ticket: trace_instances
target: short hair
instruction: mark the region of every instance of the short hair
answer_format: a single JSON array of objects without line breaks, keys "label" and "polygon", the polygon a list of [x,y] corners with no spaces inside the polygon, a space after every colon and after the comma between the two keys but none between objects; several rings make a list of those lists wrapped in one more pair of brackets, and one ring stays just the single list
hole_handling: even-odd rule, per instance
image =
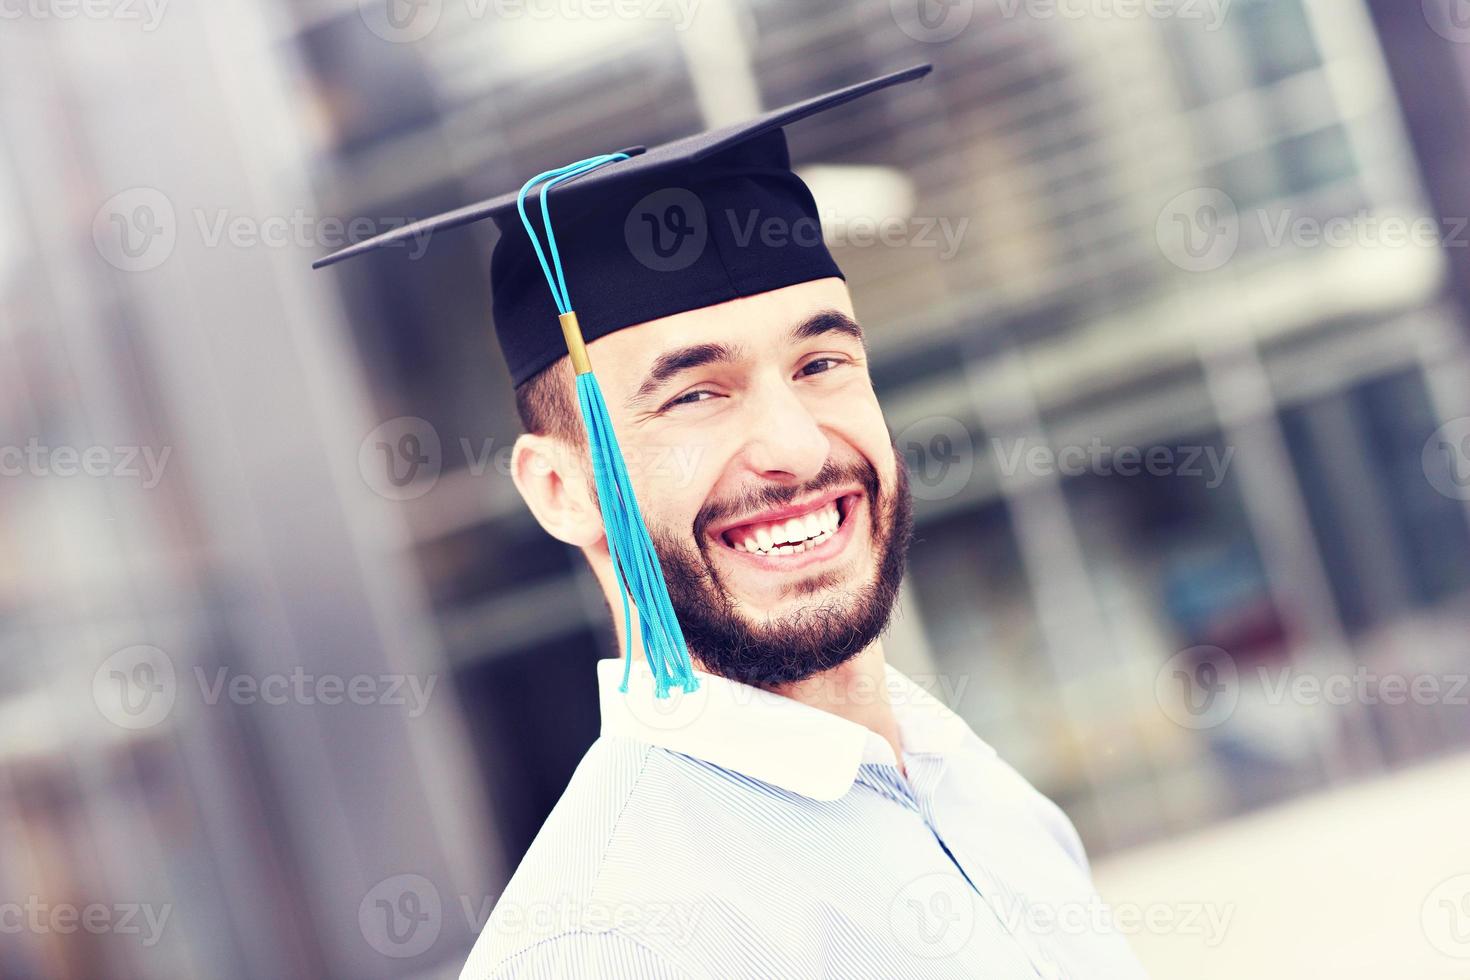
[{"label": "short hair", "polygon": [[575,394],[575,381],[571,370],[569,357],[565,356],[523,382],[515,388],[515,400],[518,414],[525,432],[538,435],[549,435],[574,445],[580,445],[583,439],[583,429]]}]

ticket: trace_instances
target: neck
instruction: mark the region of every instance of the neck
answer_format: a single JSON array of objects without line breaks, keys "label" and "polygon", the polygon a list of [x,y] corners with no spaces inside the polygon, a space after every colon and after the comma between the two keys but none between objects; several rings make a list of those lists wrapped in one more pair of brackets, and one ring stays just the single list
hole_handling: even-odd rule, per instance
[{"label": "neck", "polygon": [[[831,713],[869,729],[889,743],[900,771],[904,772],[902,748],[897,722],[889,698],[886,676],[886,661],[880,637],[844,664],[801,681],[772,687],[774,692],[809,706]],[[612,614],[619,656],[625,648],[627,633],[621,614],[621,600],[611,573],[610,561],[592,561],[593,570],[603,588]],[[633,657],[636,663],[646,660],[640,643],[633,643]],[[633,608],[629,625],[634,636],[638,636],[638,612]],[[696,667],[705,669],[696,656]]]},{"label": "neck", "polygon": [[902,748],[897,722],[890,702],[886,678],[886,662],[881,639],[877,639],[859,654],[841,665],[801,681],[774,687],[775,692],[811,707],[831,713],[867,728],[886,740],[892,749],[900,771],[904,771]]}]

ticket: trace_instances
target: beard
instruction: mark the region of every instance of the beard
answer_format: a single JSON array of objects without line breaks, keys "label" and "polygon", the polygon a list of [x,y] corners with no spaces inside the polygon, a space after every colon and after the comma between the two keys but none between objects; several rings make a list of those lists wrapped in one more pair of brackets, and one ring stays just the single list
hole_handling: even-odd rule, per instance
[{"label": "beard", "polygon": [[[875,468],[865,460],[841,466],[829,460],[815,478],[801,487],[767,486],[730,502],[712,502],[701,509],[694,522],[694,545],[664,528],[651,526],[650,532],[661,560],[672,603],[691,654],[705,672],[762,688],[800,681],[843,664],[869,646],[888,626],[899,591],[912,534],[912,504],[905,461],[895,446],[896,485],[883,494]],[[709,555],[710,537],[704,532],[713,521],[791,502],[800,497],[856,484],[864,486],[877,564],[870,579],[859,586],[841,589],[835,572],[818,572],[787,587],[787,595],[812,596],[812,603],[789,613],[754,623],[740,612],[735,597],[726,589]]]}]

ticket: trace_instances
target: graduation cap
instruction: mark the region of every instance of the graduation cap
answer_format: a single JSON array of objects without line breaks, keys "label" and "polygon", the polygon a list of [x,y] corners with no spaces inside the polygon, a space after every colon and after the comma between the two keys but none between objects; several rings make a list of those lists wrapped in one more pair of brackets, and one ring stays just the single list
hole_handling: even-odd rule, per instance
[{"label": "graduation cap", "polygon": [[[495,332],[517,387],[569,354],[575,372],[579,406],[588,435],[596,489],[627,621],[630,597],[639,610],[643,646],[660,698],[677,686],[692,692],[698,684],[653,545],[644,525],[585,343],[639,323],[807,281],[843,275],[825,246],[813,196],[792,168],[782,127],[874,92],[928,75],[931,65],[920,65],[823,94],[734,124],[648,148],[635,146],[537,174],[516,191],[397,228],[314,261],[315,269],[410,239],[414,240],[490,218],[502,232],[490,262]],[[628,630],[624,690],[632,657],[632,637]],[[576,285],[574,310],[566,272]],[[761,233],[775,226],[784,234]]]}]

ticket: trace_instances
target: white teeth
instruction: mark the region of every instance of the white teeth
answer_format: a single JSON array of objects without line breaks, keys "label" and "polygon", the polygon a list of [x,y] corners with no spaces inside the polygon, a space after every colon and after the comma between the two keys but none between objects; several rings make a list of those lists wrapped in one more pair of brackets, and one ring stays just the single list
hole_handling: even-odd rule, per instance
[{"label": "white teeth", "polygon": [[815,548],[833,535],[841,524],[841,518],[837,503],[833,501],[819,510],[780,522],[767,524],[747,530],[744,539],[730,539],[734,550],[767,555],[781,555],[798,554]]}]

